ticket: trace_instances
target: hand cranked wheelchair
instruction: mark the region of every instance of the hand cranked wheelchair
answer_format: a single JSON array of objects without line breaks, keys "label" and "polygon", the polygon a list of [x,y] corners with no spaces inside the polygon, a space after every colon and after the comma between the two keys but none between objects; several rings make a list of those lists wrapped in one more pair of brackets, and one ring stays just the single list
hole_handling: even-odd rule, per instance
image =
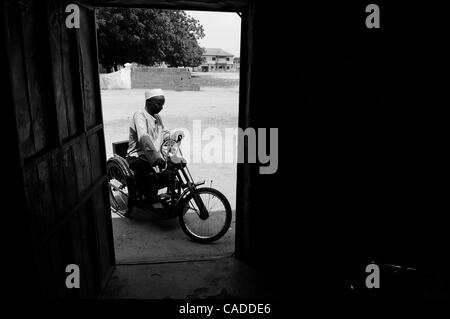
[{"label": "hand cranked wheelchair", "polygon": [[[164,208],[158,215],[162,219],[178,218],[181,228],[188,237],[199,243],[208,243],[220,239],[228,230],[231,224],[232,214],[230,203],[222,193],[212,187],[198,187],[206,182],[194,182],[186,164],[186,160],[182,156],[180,146],[181,140],[166,139],[161,146],[160,151],[166,163],[165,168],[157,174],[157,183],[156,187],[160,190],[167,189],[158,195],[158,200]],[[148,211],[143,204],[142,195],[137,192],[134,174],[125,158],[128,145],[128,141],[113,143],[114,156],[107,160],[107,175],[109,184],[111,211],[123,217],[131,217],[131,210],[136,207]]]}]

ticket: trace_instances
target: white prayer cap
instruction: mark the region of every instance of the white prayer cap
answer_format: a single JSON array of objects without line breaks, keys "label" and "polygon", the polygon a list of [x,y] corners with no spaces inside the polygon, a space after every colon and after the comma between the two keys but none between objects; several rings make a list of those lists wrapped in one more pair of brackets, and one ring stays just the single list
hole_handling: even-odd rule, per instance
[{"label": "white prayer cap", "polygon": [[153,89],[145,91],[145,100],[146,100],[152,97],[157,96],[164,96],[164,94],[163,90],[158,88],[159,89]]}]

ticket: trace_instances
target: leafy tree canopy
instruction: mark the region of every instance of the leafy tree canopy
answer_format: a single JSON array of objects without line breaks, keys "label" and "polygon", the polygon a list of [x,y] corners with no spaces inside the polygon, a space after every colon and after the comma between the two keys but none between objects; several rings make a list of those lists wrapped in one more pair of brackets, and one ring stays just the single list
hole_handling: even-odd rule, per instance
[{"label": "leafy tree canopy", "polygon": [[128,62],[135,62],[150,66],[164,62],[172,67],[185,66],[197,66],[201,64],[203,50],[196,41],[204,37],[204,31],[198,20],[191,17],[183,11],[173,10],[162,10],[138,8],[98,8],[97,13],[99,56],[100,63],[110,71],[113,67],[116,71],[118,65],[122,65]]}]

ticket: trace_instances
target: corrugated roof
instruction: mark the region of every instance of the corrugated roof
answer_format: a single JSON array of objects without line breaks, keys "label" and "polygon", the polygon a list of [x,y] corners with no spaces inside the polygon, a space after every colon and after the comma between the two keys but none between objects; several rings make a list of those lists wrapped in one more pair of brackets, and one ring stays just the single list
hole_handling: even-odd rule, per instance
[{"label": "corrugated roof", "polygon": [[202,55],[220,56],[234,56],[234,55],[227,52],[220,48],[205,48],[206,52]]}]

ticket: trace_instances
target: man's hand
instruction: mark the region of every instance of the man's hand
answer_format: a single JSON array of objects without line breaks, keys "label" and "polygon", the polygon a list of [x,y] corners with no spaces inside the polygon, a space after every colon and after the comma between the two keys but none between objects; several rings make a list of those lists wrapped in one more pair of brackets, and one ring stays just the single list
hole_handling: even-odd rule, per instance
[{"label": "man's hand", "polygon": [[176,131],[175,131],[171,134],[171,138],[177,141],[179,141],[184,138],[185,135],[183,131],[179,130]]}]

